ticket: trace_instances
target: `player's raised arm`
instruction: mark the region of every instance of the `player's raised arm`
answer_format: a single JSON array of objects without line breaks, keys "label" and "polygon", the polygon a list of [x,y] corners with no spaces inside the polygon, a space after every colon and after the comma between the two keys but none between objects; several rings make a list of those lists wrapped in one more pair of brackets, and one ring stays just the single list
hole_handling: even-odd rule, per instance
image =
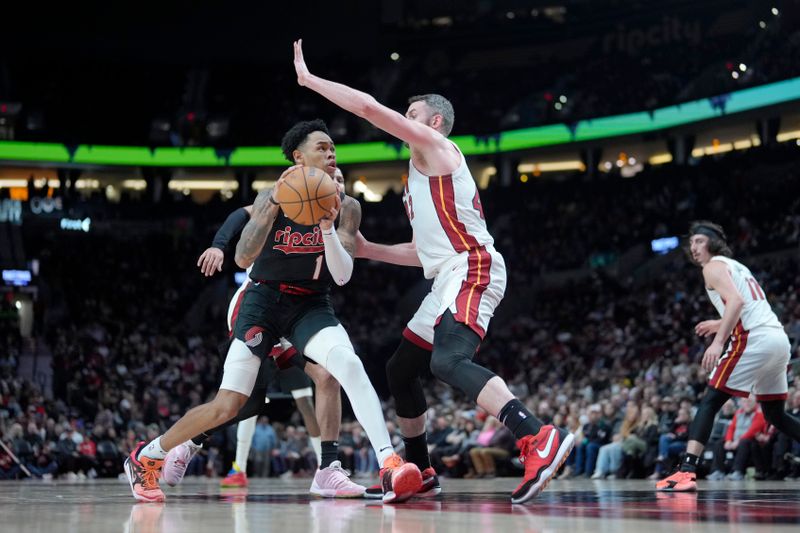
[{"label": "player's raised arm", "polygon": [[410,120],[399,113],[379,103],[375,98],[368,94],[345,85],[321,78],[310,73],[306,65],[303,55],[302,39],[294,42],[294,63],[297,75],[298,84],[307,87],[323,96],[338,106],[368,121],[380,129],[413,146],[423,149],[427,146],[434,146],[443,141],[444,137],[433,129],[421,123]]},{"label": "player's raised arm", "polygon": [[411,242],[391,245],[380,244],[369,241],[358,231],[356,234],[356,252],[355,257],[360,258],[369,259],[381,262],[403,266],[422,267],[416,248],[415,239],[414,237]]}]

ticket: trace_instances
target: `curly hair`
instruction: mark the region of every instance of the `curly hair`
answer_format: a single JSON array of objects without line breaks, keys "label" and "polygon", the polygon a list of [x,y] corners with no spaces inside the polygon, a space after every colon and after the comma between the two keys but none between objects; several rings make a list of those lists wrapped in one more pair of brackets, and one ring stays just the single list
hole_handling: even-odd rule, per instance
[{"label": "curly hair", "polygon": [[719,255],[727,257],[732,257],[733,253],[727,242],[727,237],[722,226],[706,220],[698,220],[690,223],[689,232],[686,238],[686,244],[683,249],[690,261],[696,264],[692,256],[689,241],[692,235],[701,234],[708,237],[708,251],[713,255]]},{"label": "curly hair", "polygon": [[289,129],[283,137],[281,143],[281,149],[283,154],[290,163],[294,164],[293,152],[306,141],[308,135],[315,131],[320,131],[330,136],[328,129],[324,121],[320,119],[315,119],[308,121],[303,121],[299,122]]}]

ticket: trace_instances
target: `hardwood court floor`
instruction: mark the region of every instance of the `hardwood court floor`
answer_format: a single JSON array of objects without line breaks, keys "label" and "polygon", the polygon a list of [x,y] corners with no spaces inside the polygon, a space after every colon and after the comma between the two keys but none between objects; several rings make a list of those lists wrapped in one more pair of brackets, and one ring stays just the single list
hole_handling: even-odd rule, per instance
[{"label": "hardwood court floor", "polygon": [[656,494],[648,481],[556,481],[535,501],[526,505],[511,505],[508,496],[519,480],[510,477],[490,480],[442,480],[444,493],[436,500],[413,500],[404,504],[386,505],[370,500],[321,500],[308,496],[309,480],[252,479],[249,489],[219,489],[218,481],[194,478],[175,489],[166,488],[166,504],[135,504],[126,482],[114,480],[71,482],[12,481],[0,483],[0,533],[67,532],[221,533],[370,532],[392,533],[443,532],[485,532],[489,533],[578,531],[605,532],[747,532],[800,531],[800,481],[768,482],[701,482],[698,494]]}]

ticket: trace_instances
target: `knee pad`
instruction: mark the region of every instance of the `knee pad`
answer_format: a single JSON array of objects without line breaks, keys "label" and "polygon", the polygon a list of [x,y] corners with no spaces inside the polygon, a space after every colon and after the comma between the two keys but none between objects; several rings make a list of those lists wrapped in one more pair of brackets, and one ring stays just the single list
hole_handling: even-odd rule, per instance
[{"label": "knee pad", "polygon": [[242,394],[249,397],[255,385],[261,364],[261,360],[257,356],[253,355],[248,347],[240,340],[234,339],[229,348],[223,368],[223,376],[220,389],[230,390]]},{"label": "knee pad", "polygon": [[433,349],[430,366],[431,371],[436,378],[463,391],[474,401],[487,382],[495,376],[491,371],[474,363],[472,359],[480,344],[481,340],[477,334],[464,324],[456,322],[450,311],[446,311],[439,325],[435,328]]},{"label": "knee pad", "polygon": [[427,406],[419,375],[430,366],[431,352],[414,344],[403,337],[399,346],[386,365],[386,375],[390,391],[395,400],[396,414],[404,418],[416,418],[426,412]]}]

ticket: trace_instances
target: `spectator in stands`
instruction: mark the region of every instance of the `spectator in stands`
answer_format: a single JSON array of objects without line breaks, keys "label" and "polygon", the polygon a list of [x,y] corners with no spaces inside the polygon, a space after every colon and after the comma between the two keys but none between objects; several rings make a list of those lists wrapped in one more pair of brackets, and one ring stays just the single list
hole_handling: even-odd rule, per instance
[{"label": "spectator in stands", "polygon": [[678,408],[678,412],[669,431],[660,435],[658,447],[658,454],[655,471],[648,479],[661,479],[670,469],[671,463],[679,457],[685,450],[687,445],[689,425],[691,422],[691,416],[688,407]]},{"label": "spectator in stands", "polygon": [[[718,443],[714,453],[714,460],[712,466],[712,473],[708,476],[708,480],[719,480],[725,478],[731,480],[744,480],[746,470],[752,461],[758,461],[761,466],[761,450],[755,439],[758,434],[766,430],[767,424],[755,398],[751,395],[741,401],[741,407],[737,409],[729,426],[724,439]],[[733,455],[733,460],[730,473],[725,477],[727,460],[729,455]]]},{"label": "spectator in stands", "polygon": [[638,404],[634,401],[628,401],[625,411],[623,420],[613,432],[610,442],[600,447],[596,466],[591,479],[599,479],[609,477],[616,478],[617,473],[622,464],[623,456],[623,443],[632,433],[639,421],[639,417],[640,413]]},{"label": "spectator in stands", "polygon": [[515,437],[497,418],[489,416],[486,420],[483,428],[477,438],[476,445],[469,450],[469,454],[476,478],[495,478],[498,463],[509,458],[515,447]]},{"label": "spectator in stands", "polygon": [[594,471],[596,464],[597,455],[601,446],[607,443],[610,437],[610,429],[602,418],[602,407],[598,404],[594,404],[589,407],[588,414],[588,421],[583,425],[582,429],[583,439],[577,446],[575,462],[574,476],[591,475]]}]

